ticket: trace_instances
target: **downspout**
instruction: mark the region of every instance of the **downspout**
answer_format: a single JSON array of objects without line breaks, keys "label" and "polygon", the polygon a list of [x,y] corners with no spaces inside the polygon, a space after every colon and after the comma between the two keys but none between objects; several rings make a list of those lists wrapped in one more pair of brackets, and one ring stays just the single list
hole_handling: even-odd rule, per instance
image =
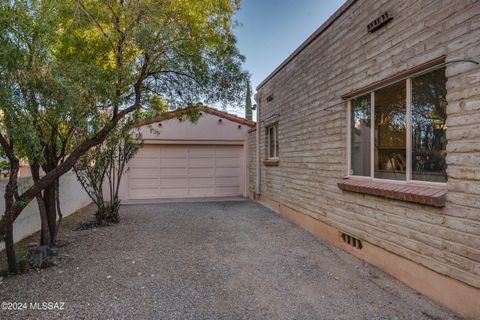
[{"label": "downspout", "polygon": [[261,185],[260,181],[261,173],[261,166],[260,143],[260,132],[261,128],[260,109],[260,101],[261,101],[259,93],[256,93],[254,98],[255,98],[257,106],[256,107],[256,175],[255,196],[255,200],[261,193]]}]

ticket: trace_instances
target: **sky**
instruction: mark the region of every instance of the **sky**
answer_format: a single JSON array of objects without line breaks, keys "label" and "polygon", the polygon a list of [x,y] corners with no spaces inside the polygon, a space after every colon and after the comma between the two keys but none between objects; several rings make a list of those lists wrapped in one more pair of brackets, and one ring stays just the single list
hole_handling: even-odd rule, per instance
[{"label": "sky", "polygon": [[[239,50],[247,58],[244,67],[251,73],[252,91],[252,99],[258,85],[279,65],[305,40],[343,4],[346,0],[241,0],[241,7],[235,18],[240,25],[234,30],[237,37]],[[227,111],[244,117],[244,111],[236,109],[227,109]]]}]

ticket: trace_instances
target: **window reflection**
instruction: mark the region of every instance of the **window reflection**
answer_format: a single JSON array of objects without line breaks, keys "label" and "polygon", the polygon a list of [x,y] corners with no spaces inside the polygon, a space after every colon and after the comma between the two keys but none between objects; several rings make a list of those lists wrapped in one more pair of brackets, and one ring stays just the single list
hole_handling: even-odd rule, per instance
[{"label": "window reflection", "polygon": [[278,141],[278,128],[277,124],[272,126],[266,128],[266,146],[267,148],[266,153],[266,157],[269,158],[277,158],[279,153],[278,152],[279,148]]},{"label": "window reflection", "polygon": [[375,92],[375,116],[374,120],[375,124],[375,149],[374,178],[397,180],[405,180],[406,166],[406,83],[403,81],[379,90]]},{"label": "window reflection", "polygon": [[412,124],[412,180],[419,180],[437,182],[447,182],[446,169],[446,109],[447,105],[446,96],[446,85],[445,70],[444,68],[412,79],[412,102],[411,106]]},{"label": "window reflection", "polygon": [[276,127],[270,127],[269,130],[269,157],[271,158],[275,157],[275,139],[274,128]]},{"label": "window reflection", "polygon": [[371,111],[370,94],[368,94],[352,100],[351,107],[351,170],[350,175],[366,176],[370,176],[370,152],[371,134],[370,136],[371,128]]}]

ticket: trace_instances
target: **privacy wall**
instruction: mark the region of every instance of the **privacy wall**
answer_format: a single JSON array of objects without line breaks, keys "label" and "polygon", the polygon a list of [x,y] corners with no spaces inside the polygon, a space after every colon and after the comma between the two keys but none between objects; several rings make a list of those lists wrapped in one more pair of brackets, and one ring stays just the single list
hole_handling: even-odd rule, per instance
[{"label": "privacy wall", "polygon": [[[92,201],[90,199],[78,181],[76,176],[72,171],[60,177],[60,199],[63,216],[65,217],[86,206]],[[40,215],[36,201],[32,201],[23,211],[14,223],[14,241],[17,242],[30,235],[40,230],[41,225],[40,220]],[[19,187],[20,189],[33,184],[32,178],[19,178]],[[0,182],[0,190],[2,190],[2,195],[6,184],[7,184],[7,179],[2,179]],[[4,212],[4,200],[0,201],[0,217]],[[0,250],[4,250],[4,243],[0,243]]]}]

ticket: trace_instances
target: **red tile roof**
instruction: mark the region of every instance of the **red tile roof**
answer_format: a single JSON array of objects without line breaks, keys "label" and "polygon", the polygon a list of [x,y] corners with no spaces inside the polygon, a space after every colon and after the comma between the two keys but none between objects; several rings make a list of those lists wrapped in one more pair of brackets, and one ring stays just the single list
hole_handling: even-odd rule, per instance
[{"label": "red tile roof", "polygon": [[[236,122],[240,124],[245,125],[251,128],[255,127],[255,122],[250,120],[245,119],[229,113],[222,111],[209,107],[204,106],[199,108],[199,110],[231,121]],[[192,108],[184,108],[186,109],[181,109],[169,112],[168,114],[147,119],[142,120],[135,126],[138,127],[154,123],[160,122],[178,117],[188,112]]]}]

